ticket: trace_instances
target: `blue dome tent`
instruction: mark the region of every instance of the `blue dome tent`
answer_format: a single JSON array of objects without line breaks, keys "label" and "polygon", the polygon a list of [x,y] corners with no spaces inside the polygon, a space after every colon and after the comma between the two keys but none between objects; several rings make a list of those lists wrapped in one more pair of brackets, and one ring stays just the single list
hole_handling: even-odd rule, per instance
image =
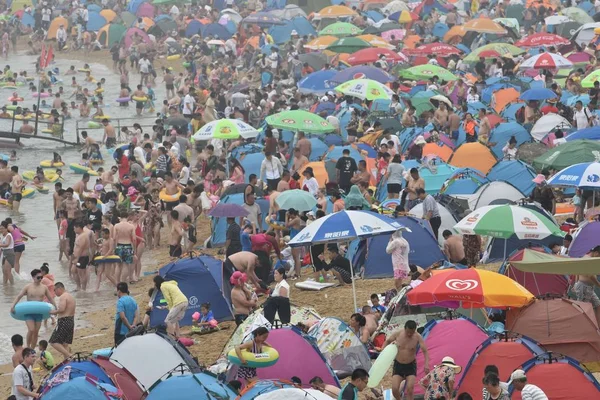
[{"label": "blue dome tent", "polygon": [[493,166],[487,176],[490,181],[505,181],[511,184],[519,190],[522,194],[529,195],[535,186],[535,185],[532,181],[537,174],[532,167],[520,160],[512,160],[508,161],[502,160]]}]

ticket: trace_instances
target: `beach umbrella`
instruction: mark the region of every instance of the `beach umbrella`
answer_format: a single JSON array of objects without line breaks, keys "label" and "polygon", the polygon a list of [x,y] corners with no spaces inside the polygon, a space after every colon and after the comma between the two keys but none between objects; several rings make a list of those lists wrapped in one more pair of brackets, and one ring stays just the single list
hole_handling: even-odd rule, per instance
[{"label": "beach umbrella", "polygon": [[248,211],[240,205],[231,203],[223,203],[219,202],[215,207],[208,212],[208,215],[212,217],[222,218],[225,217],[230,218],[245,217],[249,215]]},{"label": "beach umbrella", "polygon": [[381,10],[384,14],[388,15],[392,14],[396,12],[405,10],[408,11],[409,9],[408,5],[404,1],[398,0],[394,0],[390,2]]},{"label": "beach umbrella", "polygon": [[358,15],[356,11],[348,7],[340,5],[332,5],[322,9],[314,15],[323,18],[336,18],[334,19],[345,17],[349,17]]},{"label": "beach umbrella", "polygon": [[561,10],[562,15],[566,16],[571,20],[581,24],[594,23],[594,19],[589,15],[583,9],[576,7],[568,7]]},{"label": "beach umbrella", "polygon": [[362,49],[369,48],[372,46],[365,41],[354,37],[344,38],[339,39],[325,49],[337,53],[354,53]]},{"label": "beach umbrella", "polygon": [[566,58],[574,64],[574,66],[578,66],[576,65],[582,66],[584,66],[580,64],[586,64],[590,61],[593,56],[588,53],[582,52],[575,52],[571,53],[565,54]]},{"label": "beach umbrella", "polygon": [[217,139],[238,139],[240,136],[245,139],[254,138],[261,132],[243,121],[236,119],[220,119],[208,123],[200,128],[193,136],[194,140],[209,140],[214,138]]},{"label": "beach umbrella", "polygon": [[306,45],[305,43],[304,47],[311,50],[323,50],[325,49],[336,41],[338,40],[338,38],[334,36],[321,36],[309,41]]},{"label": "beach umbrella", "polygon": [[446,302],[455,302],[456,308],[477,308],[492,307],[497,308],[522,307],[534,300],[535,296],[516,281],[505,275],[496,272],[480,269],[471,268],[459,270],[451,269],[435,274],[415,288],[409,291],[407,295],[408,303],[412,305],[422,305]]},{"label": "beach umbrella", "polygon": [[600,162],[594,161],[595,162],[581,163],[572,165],[558,172],[548,180],[548,185],[570,187],[578,187],[588,189],[600,189]]},{"label": "beach umbrella", "polygon": [[249,15],[241,21],[242,23],[251,25],[252,24],[261,26],[284,25],[287,23],[281,19],[266,12],[256,12]]},{"label": "beach umbrella", "polygon": [[395,47],[391,45],[391,44],[380,36],[378,36],[371,34],[363,34],[356,37],[363,40],[370,44],[371,46],[379,48],[386,48],[391,49]]},{"label": "beach umbrella", "polygon": [[599,161],[600,147],[600,142],[592,140],[572,140],[551,149],[542,155],[533,160],[532,165],[538,170],[546,168],[550,169],[561,170],[575,164],[583,162],[590,162]]},{"label": "beach umbrella", "polygon": [[544,21],[545,21],[546,25],[558,25],[567,23],[572,21],[568,16],[564,15],[551,15],[553,16],[546,17]]},{"label": "beach umbrella", "polygon": [[557,98],[557,94],[553,91],[549,89],[543,88],[536,88],[527,90],[521,94],[519,98],[526,101],[538,101]]},{"label": "beach umbrella", "polygon": [[300,61],[303,63],[306,63],[315,70],[319,70],[323,68],[325,64],[329,61],[327,56],[323,53],[319,52],[313,52],[309,53],[305,53],[298,56]]},{"label": "beach umbrella", "polygon": [[365,100],[386,99],[390,100],[394,92],[382,83],[368,79],[356,79],[341,84],[335,88],[335,90],[345,95],[356,97]]},{"label": "beach umbrella", "polygon": [[526,60],[520,64],[519,69],[546,69],[553,70],[551,69],[571,68],[573,67],[573,63],[561,55],[545,52],[534,56]]},{"label": "beach umbrella", "polygon": [[389,41],[396,39],[397,40],[401,40],[405,37],[406,33],[406,29],[394,29],[383,32],[380,33],[381,37],[386,40]]},{"label": "beach umbrella", "polygon": [[[349,242],[356,239],[365,239],[374,236],[384,234],[390,234],[404,227],[394,220],[386,216],[368,211],[361,211],[343,210],[318,219],[306,227],[295,236],[288,244],[293,247],[305,246],[317,244],[344,242]],[[357,310],[357,303],[354,282],[352,278],[352,284],[354,300],[354,309]],[[354,275],[352,264],[350,262],[351,270],[351,275]]]},{"label": "beach umbrella", "polygon": [[441,81],[454,81],[459,79],[459,78],[446,69],[435,65],[429,64],[425,64],[423,65],[415,66],[410,68],[397,71],[400,76],[407,79],[417,80],[424,79],[429,79],[436,75]]},{"label": "beach umbrella", "polygon": [[348,64],[353,65],[358,65],[362,64],[373,63],[379,60],[381,56],[385,56],[387,61],[392,62],[407,62],[408,58],[404,54],[395,52],[389,49],[383,48],[367,48],[355,52],[349,56],[347,60]]},{"label": "beach umbrella", "polygon": [[407,10],[403,10],[394,13],[388,16],[388,20],[395,21],[402,24],[410,23],[411,22],[419,19],[419,16],[416,14]]},{"label": "beach umbrella", "polygon": [[458,55],[462,53],[462,51],[455,47],[451,45],[439,42],[435,42],[420,46],[414,49],[407,49],[404,51],[407,55],[414,56],[425,56],[434,54],[435,55],[445,57],[452,55]]},{"label": "beach umbrella", "polygon": [[594,82],[600,80],[600,69],[597,69],[592,72],[580,81],[583,88],[591,88],[594,86]]},{"label": "beach umbrella", "polygon": [[395,22],[387,22],[377,26],[370,26],[363,30],[363,34],[378,34],[389,31],[394,30],[400,30],[404,31],[404,27],[401,25]]},{"label": "beach umbrella", "polygon": [[443,39],[444,42],[448,42],[453,41],[454,38],[461,38],[465,36],[468,31],[465,29],[463,25],[456,25],[451,28],[444,34]]},{"label": "beach umbrella", "polygon": [[308,192],[303,190],[295,189],[293,190],[287,190],[281,193],[276,197],[275,201],[281,210],[288,210],[293,208],[298,211],[310,211],[315,207],[317,203],[315,197]]},{"label": "beach umbrella", "polygon": [[321,133],[326,133],[334,131],[336,129],[328,122],[319,116],[304,110],[288,110],[266,117],[266,122],[273,127],[288,130],[295,132],[299,131],[318,134]]},{"label": "beach umbrella", "polygon": [[336,85],[332,82],[332,78],[338,73],[334,70],[320,70],[312,73],[308,75],[301,80],[297,83],[298,88],[301,93],[308,93],[323,94],[333,89]]},{"label": "beach umbrella", "polygon": [[283,20],[291,20],[296,17],[303,17],[307,18],[306,12],[299,6],[295,4],[288,4],[282,9],[268,11],[273,15],[277,16]]},{"label": "beach umbrella", "polygon": [[499,23],[507,27],[514,29],[517,31],[521,30],[520,29],[520,24],[518,19],[514,18],[495,18],[494,21]]},{"label": "beach umbrella", "polygon": [[526,52],[526,50],[507,43],[491,43],[484,46],[478,48],[465,57],[464,60],[466,62],[475,62],[479,61],[479,53],[488,50],[492,50],[496,51],[504,56],[505,55],[509,54],[512,56],[520,55]]},{"label": "beach umbrella", "polygon": [[362,31],[362,29],[350,23],[344,22],[336,22],[330,25],[319,31],[319,36],[323,36],[328,35],[339,37],[352,36],[360,34]]},{"label": "beach umbrella", "polygon": [[377,81],[381,83],[385,83],[393,81],[395,79],[391,75],[381,69],[375,67],[360,65],[356,66],[350,67],[336,73],[330,80],[330,81],[338,83],[349,81],[355,79],[369,79]]},{"label": "beach umbrella", "polygon": [[254,400],[279,400],[283,399],[288,400],[331,400],[331,397],[318,390],[313,389],[293,388],[280,388],[282,389],[277,389],[270,392],[258,395]]},{"label": "beach umbrella", "polygon": [[490,19],[486,18],[477,18],[469,21],[462,26],[467,31],[472,31],[481,33],[498,34],[498,35],[507,34],[507,30],[503,26],[496,22]]},{"label": "beach umbrella", "polygon": [[528,36],[516,42],[514,46],[523,47],[533,47],[550,46],[554,46],[565,45],[570,43],[570,41],[558,35],[549,33],[537,33]]}]

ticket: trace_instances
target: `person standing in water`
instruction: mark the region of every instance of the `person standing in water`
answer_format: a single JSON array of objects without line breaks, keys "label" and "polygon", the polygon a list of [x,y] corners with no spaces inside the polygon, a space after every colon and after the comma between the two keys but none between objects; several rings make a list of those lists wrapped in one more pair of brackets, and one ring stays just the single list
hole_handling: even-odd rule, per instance
[{"label": "person standing in water", "polygon": [[[34,301],[43,302],[46,297],[56,309],[56,305],[48,288],[41,283],[43,278],[42,272],[38,268],[31,271],[33,282],[26,285],[16,297],[11,306],[10,310],[11,314],[14,314],[17,303],[25,296],[27,297],[27,301]],[[26,323],[28,331],[26,338],[27,347],[33,348],[37,345],[39,332],[41,325],[43,316],[40,314],[30,314],[26,316]]]},{"label": "person standing in water", "polygon": [[58,306],[56,310],[51,311],[50,313],[58,316],[57,324],[49,340],[50,345],[63,355],[67,360],[71,355],[70,345],[72,344],[75,324],[74,319],[76,308],[76,302],[73,296],[67,292],[63,283],[58,281],[54,286],[54,289],[58,299]]}]

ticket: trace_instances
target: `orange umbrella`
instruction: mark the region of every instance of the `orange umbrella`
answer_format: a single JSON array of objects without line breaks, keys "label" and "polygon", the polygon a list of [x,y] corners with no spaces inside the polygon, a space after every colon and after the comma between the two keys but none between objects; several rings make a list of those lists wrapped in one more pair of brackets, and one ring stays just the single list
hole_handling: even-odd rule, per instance
[{"label": "orange umbrella", "polygon": [[382,37],[371,34],[367,34],[358,36],[356,36],[370,44],[374,47],[384,48],[388,48],[390,49],[395,47],[391,45],[384,39]]},{"label": "orange umbrella", "polygon": [[356,11],[348,7],[339,5],[335,5],[333,6],[329,6],[322,9],[316,14],[322,18],[336,18],[354,16],[358,15]]},{"label": "orange umbrella", "polygon": [[506,105],[514,102],[519,99],[520,93],[516,89],[512,88],[504,88],[506,89],[501,89],[493,93],[492,97],[492,101],[491,105],[499,115]]},{"label": "orange umbrella", "polygon": [[255,48],[258,48],[259,46],[259,36],[252,36],[246,41],[246,45],[249,45]]},{"label": "orange umbrella", "polygon": [[147,17],[143,17],[142,19],[145,27],[145,30],[148,31],[150,27],[151,27],[154,25],[154,21],[151,19]]},{"label": "orange umbrella", "polygon": [[427,143],[423,149],[423,156],[434,155],[440,158],[445,162],[447,162],[453,154],[453,149],[448,146],[443,144],[433,143]]},{"label": "orange umbrella", "polygon": [[463,26],[461,25],[455,25],[447,31],[443,38],[443,41],[447,43],[451,41],[452,39],[457,37],[462,38],[467,32]]},{"label": "orange umbrella", "polygon": [[314,39],[307,43],[304,47],[311,50],[322,50],[326,48],[333,43],[339,39],[335,36],[331,36],[327,35],[325,36],[321,36]]},{"label": "orange umbrella", "polygon": [[500,34],[506,34],[507,30],[503,26],[496,22],[488,18],[477,18],[469,21],[463,25],[463,26],[466,31],[473,31],[481,33]]},{"label": "orange umbrella", "polygon": [[416,47],[420,42],[421,41],[421,37],[417,35],[409,35],[404,38],[403,43],[404,41],[404,48],[408,48],[412,49]]},{"label": "orange umbrella", "polygon": [[105,18],[107,22],[108,24],[116,18],[116,14],[113,10],[107,9],[103,9],[99,14]]}]

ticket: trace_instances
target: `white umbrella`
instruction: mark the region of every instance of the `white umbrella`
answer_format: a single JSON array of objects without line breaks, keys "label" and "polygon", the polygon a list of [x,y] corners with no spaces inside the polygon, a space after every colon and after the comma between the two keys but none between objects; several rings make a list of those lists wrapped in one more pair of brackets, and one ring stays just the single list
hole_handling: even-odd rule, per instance
[{"label": "white umbrella", "polygon": [[283,388],[281,389],[275,390],[258,396],[254,399],[259,400],[331,400],[331,397],[317,390],[313,389],[287,388]]},{"label": "white umbrella", "polygon": [[547,69],[549,70],[554,69],[569,68],[573,67],[573,63],[571,61],[559,54],[545,52],[536,55],[524,61],[519,67],[521,69]]},{"label": "white umbrella", "polygon": [[561,15],[553,15],[545,18],[545,23],[548,25],[557,25],[569,22],[572,20],[567,16]]}]

